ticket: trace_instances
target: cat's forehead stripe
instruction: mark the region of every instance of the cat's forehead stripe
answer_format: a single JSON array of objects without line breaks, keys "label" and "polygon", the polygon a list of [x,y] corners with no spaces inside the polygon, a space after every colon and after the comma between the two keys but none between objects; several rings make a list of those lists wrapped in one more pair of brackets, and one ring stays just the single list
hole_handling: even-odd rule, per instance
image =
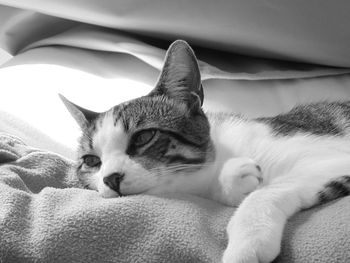
[{"label": "cat's forehead stripe", "polygon": [[[157,112],[159,109],[153,105],[151,100],[146,99],[143,97],[115,106],[112,111],[114,119],[114,125],[120,121],[124,125],[125,132],[129,132],[133,128],[137,127],[144,123],[145,117],[150,115],[154,116],[158,115]],[[159,106],[161,105],[156,105]]]},{"label": "cat's forehead stripe", "polygon": [[129,130],[130,114],[125,114],[127,113],[127,109],[129,104],[125,103],[114,107],[112,111],[114,120],[113,122],[115,127],[119,121],[120,122],[121,122],[124,128],[125,132],[128,132]]},{"label": "cat's forehead stripe", "polygon": [[147,99],[142,98],[138,98],[138,99],[121,104],[114,107],[108,112],[104,113],[109,118],[104,117],[100,118],[99,125],[99,129],[102,129],[105,124],[109,125],[113,122],[113,126],[118,126],[120,123],[123,127],[125,132],[126,133],[130,132],[130,128],[134,129],[145,124],[145,123],[158,121],[157,124],[162,124],[167,123],[170,127],[173,119],[172,112],[167,108],[164,105],[164,109],[160,103],[154,104],[154,101]]}]

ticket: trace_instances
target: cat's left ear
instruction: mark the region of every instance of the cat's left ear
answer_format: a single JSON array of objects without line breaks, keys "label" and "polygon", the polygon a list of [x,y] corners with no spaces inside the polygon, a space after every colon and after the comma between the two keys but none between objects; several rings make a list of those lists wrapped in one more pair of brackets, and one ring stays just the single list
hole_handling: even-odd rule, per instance
[{"label": "cat's left ear", "polygon": [[98,117],[99,113],[88,110],[81,107],[71,102],[66,98],[63,95],[59,94],[59,96],[65,105],[72,116],[76,121],[82,130],[86,129],[92,121]]},{"label": "cat's left ear", "polygon": [[164,94],[170,97],[184,101],[189,105],[199,104],[199,108],[203,103],[204,96],[203,92],[203,88],[201,84],[201,78],[198,63],[195,55],[188,43],[182,40],[177,40],[171,44],[167,52],[163,68],[155,88],[149,95],[155,95]]}]

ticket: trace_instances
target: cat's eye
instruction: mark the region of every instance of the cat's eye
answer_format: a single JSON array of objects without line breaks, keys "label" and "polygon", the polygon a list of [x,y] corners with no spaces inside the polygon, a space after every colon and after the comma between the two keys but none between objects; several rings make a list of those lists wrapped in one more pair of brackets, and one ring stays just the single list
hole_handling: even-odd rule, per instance
[{"label": "cat's eye", "polygon": [[83,164],[90,168],[100,166],[101,162],[100,158],[98,156],[92,155],[86,155],[82,157],[83,161]]},{"label": "cat's eye", "polygon": [[154,130],[145,130],[136,134],[133,141],[134,145],[138,147],[145,145],[150,142],[156,133],[156,131]]}]

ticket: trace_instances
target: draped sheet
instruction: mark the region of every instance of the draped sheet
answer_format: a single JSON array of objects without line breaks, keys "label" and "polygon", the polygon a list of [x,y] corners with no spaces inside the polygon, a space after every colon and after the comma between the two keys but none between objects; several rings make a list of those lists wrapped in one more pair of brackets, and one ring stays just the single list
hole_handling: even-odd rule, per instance
[{"label": "draped sheet", "polygon": [[[0,4],[28,10],[23,13],[18,10],[6,10],[1,12],[2,20],[8,21],[10,12],[14,12],[16,17],[8,26],[13,27],[24,18],[29,23],[21,24],[21,32],[33,32],[35,28],[51,28],[50,32],[46,31],[45,35],[52,35],[67,27],[73,26],[74,22],[80,22],[144,35],[169,40],[180,38],[184,38],[195,44],[206,47],[257,56],[300,61],[333,66],[350,67],[349,42],[350,30],[348,26],[350,22],[348,12],[350,3],[346,0],[340,0],[335,3],[324,0],[315,1],[303,0],[290,1],[270,0],[219,0],[214,2],[210,0],[171,1],[153,0],[120,0],[116,1],[102,0],[98,1],[90,0],[1,0]],[[33,13],[34,11],[53,16],[47,21],[43,17]],[[65,19],[70,21],[60,21],[59,26],[52,17]],[[7,49],[18,50],[18,46],[14,48],[9,47],[7,42]]]}]

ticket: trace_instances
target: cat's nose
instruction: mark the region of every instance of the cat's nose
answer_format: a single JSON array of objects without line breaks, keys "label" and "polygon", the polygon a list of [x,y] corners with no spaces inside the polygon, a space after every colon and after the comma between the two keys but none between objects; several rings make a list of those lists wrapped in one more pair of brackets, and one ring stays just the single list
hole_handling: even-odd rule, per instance
[{"label": "cat's nose", "polygon": [[110,188],[115,191],[121,196],[120,189],[120,184],[124,177],[124,173],[113,173],[103,178],[103,182]]}]

